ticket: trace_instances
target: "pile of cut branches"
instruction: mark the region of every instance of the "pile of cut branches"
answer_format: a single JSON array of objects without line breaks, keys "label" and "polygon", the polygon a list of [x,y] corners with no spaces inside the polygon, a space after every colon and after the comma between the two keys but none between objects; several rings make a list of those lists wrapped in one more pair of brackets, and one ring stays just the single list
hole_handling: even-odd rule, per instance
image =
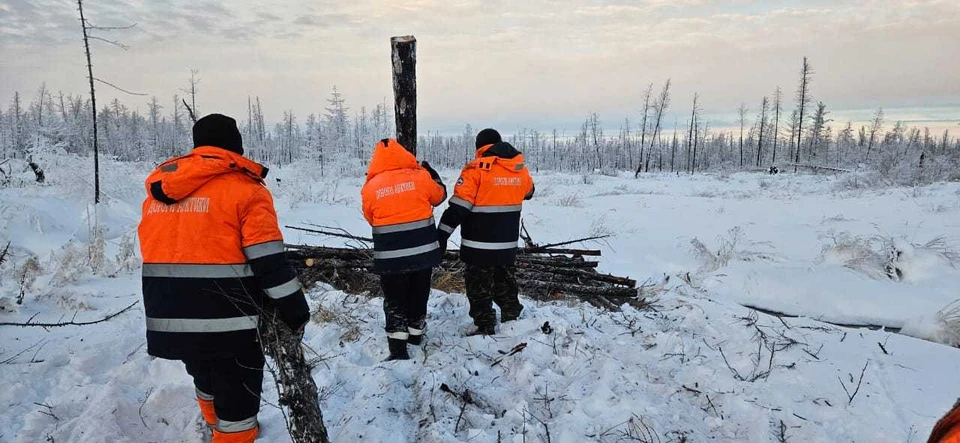
[{"label": "pile of cut branches", "polygon": [[[592,237],[545,245],[534,244],[524,228],[525,247],[519,248],[516,262],[518,283],[522,294],[540,300],[557,300],[567,298],[576,298],[606,309],[617,310],[625,303],[641,309],[648,307],[649,301],[639,296],[636,281],[629,278],[599,273],[597,269],[599,262],[586,260],[585,257],[599,257],[602,251],[591,249],[571,249],[566,246],[589,241],[603,240],[606,236]],[[287,245],[287,258],[298,272],[304,284],[310,286],[317,282],[324,282],[348,293],[380,296],[379,278],[371,272],[373,265],[371,239],[356,236],[341,230],[323,227],[316,229],[288,226],[289,228],[326,236],[344,238],[357,243],[354,247],[342,248],[302,245]],[[447,292],[464,292],[463,267],[458,250],[448,250],[439,268],[434,273],[433,288]]]}]

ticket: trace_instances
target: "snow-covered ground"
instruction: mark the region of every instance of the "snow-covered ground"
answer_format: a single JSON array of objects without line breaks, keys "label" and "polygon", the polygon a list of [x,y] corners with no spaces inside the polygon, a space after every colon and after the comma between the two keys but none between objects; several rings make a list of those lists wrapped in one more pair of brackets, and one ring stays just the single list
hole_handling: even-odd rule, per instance
[{"label": "snow-covered ground", "polygon": [[[526,310],[520,321],[500,328],[497,337],[463,337],[470,324],[464,296],[434,292],[430,301],[429,342],[407,362],[381,363],[386,354],[381,302],[319,286],[308,295],[316,318],[306,333],[328,427],[336,441],[402,442],[411,441],[557,441],[780,441],[827,442],[919,442],[960,393],[960,350],[889,331],[839,327],[828,323],[884,325],[923,338],[949,343],[957,338],[941,330],[937,312],[960,297],[956,250],[960,250],[960,184],[946,183],[917,188],[888,188],[867,176],[649,174],[639,178],[538,173],[536,199],[525,207],[524,222],[536,241],[545,243],[598,234],[614,235],[604,244],[601,270],[646,281],[656,309],[610,313],[585,304],[523,300]],[[192,386],[180,363],[147,357],[140,306],[101,324],[43,329],[0,326],[0,442],[201,442]],[[148,165],[105,162],[104,203],[93,212],[87,158],[55,157],[46,165],[48,185],[0,189],[0,240],[11,241],[11,259],[0,267],[0,322],[94,320],[139,301],[139,267],[134,238]],[[273,170],[283,181],[270,180],[282,224],[317,223],[367,233],[359,208],[360,172],[319,175],[308,164]],[[261,415],[262,441],[289,442],[268,376]],[[337,245],[336,241],[286,230],[287,242]],[[744,304],[799,317],[778,318],[747,309]],[[456,171],[444,172],[448,184],[456,180]],[[523,342],[523,351],[504,355]]]}]

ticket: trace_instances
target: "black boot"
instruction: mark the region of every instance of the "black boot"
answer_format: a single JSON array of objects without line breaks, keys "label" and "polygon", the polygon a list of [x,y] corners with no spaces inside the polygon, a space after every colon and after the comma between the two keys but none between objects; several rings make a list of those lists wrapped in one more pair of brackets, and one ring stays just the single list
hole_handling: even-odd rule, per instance
[{"label": "black boot", "polygon": [[407,341],[410,345],[419,346],[423,344],[426,330],[426,325],[425,321],[421,321],[417,323],[417,327],[409,326],[408,329],[409,336]]},{"label": "black boot", "polygon": [[419,346],[423,343],[424,335],[420,334],[419,335],[411,334],[410,334],[408,338],[407,343],[414,346]]},{"label": "black boot", "polygon": [[407,340],[388,338],[389,356],[385,361],[402,360],[409,360],[409,355],[407,349]]},{"label": "black boot", "polygon": [[475,330],[467,334],[467,336],[486,336],[495,335],[495,325],[478,325]]}]

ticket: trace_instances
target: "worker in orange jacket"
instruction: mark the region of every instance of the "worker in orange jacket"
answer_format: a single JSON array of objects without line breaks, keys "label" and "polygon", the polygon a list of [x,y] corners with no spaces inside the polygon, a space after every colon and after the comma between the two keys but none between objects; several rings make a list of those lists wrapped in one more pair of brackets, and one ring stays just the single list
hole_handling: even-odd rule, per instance
[{"label": "worker in orange jacket", "polygon": [[374,246],[374,273],[379,274],[384,297],[385,329],[387,334],[389,354],[387,360],[409,360],[407,344],[421,345],[426,329],[427,303],[431,287],[432,269],[440,263],[443,254],[439,244],[432,210],[446,199],[446,189],[439,175],[426,161],[419,165],[415,157],[394,139],[385,139],[375,144],[366,182],[361,191],[363,214],[372,227]]},{"label": "worker in orange jacket", "polygon": [[939,420],[929,436],[928,443],[960,443],[960,399],[955,404],[952,410]]},{"label": "worker in orange jacket", "polygon": [[519,318],[523,308],[518,299],[519,290],[516,275],[515,259],[518,250],[519,228],[523,201],[533,198],[534,185],[521,153],[508,143],[503,142],[497,130],[487,128],[476,136],[476,158],[464,167],[455,187],[455,195],[451,198],[449,207],[443,214],[438,228],[441,246],[445,251],[448,238],[458,226],[462,226],[460,256],[465,265],[464,275],[467,295],[470,305],[469,314],[478,328],[468,335],[491,335],[495,333],[496,317],[492,304],[500,306],[502,323]]},{"label": "worker in orange jacket", "polygon": [[163,162],[146,180],[147,197],[143,204],[139,235],[143,260],[142,278],[148,353],[152,356],[183,361],[194,382],[202,417],[213,430],[213,443],[253,443],[259,432],[257,417],[262,386],[264,358],[258,339],[257,325],[264,302],[275,303],[282,321],[300,336],[309,318],[308,307],[296,273],[285,259],[283,242],[271,196],[263,182],[268,169],[242,156],[242,140],[234,119],[214,113],[201,119],[193,127],[194,150],[190,154]]}]

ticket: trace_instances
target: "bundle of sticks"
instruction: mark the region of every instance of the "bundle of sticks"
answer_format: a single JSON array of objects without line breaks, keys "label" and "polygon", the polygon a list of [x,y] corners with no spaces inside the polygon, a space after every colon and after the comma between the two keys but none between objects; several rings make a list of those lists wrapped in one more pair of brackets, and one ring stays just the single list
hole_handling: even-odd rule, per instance
[{"label": "bundle of sticks", "polygon": [[[643,309],[649,303],[638,295],[637,282],[629,278],[600,273],[597,269],[599,262],[584,258],[601,256],[601,251],[593,249],[571,249],[566,246],[584,242],[604,240],[608,236],[597,236],[544,245],[534,243],[524,227],[522,231],[525,246],[519,249],[516,263],[518,283],[522,294],[540,300],[557,300],[567,298],[576,298],[605,309],[618,310],[624,303]],[[348,239],[355,243],[354,247],[333,247],[286,244],[288,259],[300,275],[303,283],[309,287],[317,282],[324,282],[348,293],[380,296],[379,278],[371,272],[373,265],[371,239],[353,235],[342,230],[318,226],[311,228],[287,226],[288,228],[319,235]],[[447,250],[441,264],[434,273],[433,288],[447,292],[464,292],[463,269],[458,250]]]}]

